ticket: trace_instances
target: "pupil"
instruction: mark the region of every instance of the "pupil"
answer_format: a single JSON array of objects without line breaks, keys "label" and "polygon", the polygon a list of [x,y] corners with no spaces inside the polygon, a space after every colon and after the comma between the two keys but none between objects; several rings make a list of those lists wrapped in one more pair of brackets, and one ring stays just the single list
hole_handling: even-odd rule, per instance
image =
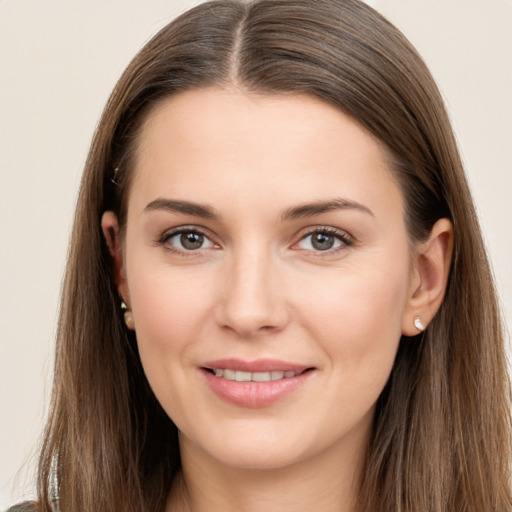
[{"label": "pupil", "polygon": [[181,244],[185,249],[190,250],[198,249],[202,246],[204,238],[203,234],[197,233],[183,233],[180,238]]},{"label": "pupil", "polygon": [[332,248],[334,244],[334,236],[323,233],[315,233],[312,238],[312,244],[315,249],[322,251],[328,250]]}]

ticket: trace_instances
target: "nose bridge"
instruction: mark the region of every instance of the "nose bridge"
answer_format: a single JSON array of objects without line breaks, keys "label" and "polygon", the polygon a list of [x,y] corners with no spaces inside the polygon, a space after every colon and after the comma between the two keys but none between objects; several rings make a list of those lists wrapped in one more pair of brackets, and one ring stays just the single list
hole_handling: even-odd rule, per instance
[{"label": "nose bridge", "polygon": [[267,247],[253,243],[233,253],[228,266],[223,287],[223,297],[219,304],[219,321],[222,326],[232,329],[242,336],[250,336],[262,331],[280,330],[286,323],[287,317],[286,302],[283,295],[283,290],[280,284],[278,262],[271,250]]}]

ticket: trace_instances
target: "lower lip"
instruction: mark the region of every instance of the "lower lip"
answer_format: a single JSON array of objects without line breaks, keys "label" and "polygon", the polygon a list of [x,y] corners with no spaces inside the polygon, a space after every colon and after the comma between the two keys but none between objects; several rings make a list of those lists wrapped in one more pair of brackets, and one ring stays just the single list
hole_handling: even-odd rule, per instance
[{"label": "lower lip", "polygon": [[313,372],[310,369],[297,376],[273,381],[259,382],[240,382],[226,379],[221,377],[217,377],[207,370],[201,369],[211,390],[222,399],[227,402],[241,407],[256,408],[263,407],[273,403],[285,397],[302,386]]}]

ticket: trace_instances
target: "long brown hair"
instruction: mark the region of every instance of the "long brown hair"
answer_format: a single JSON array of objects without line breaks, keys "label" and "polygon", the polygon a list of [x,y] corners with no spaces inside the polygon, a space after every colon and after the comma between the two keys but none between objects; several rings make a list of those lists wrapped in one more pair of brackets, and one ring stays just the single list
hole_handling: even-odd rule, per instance
[{"label": "long brown hair", "polygon": [[134,334],[125,328],[107,249],[101,236],[100,219],[104,210],[114,210],[124,225],[131,167],[139,130],[151,109],[176,91],[205,86],[236,86],[250,92],[273,94],[299,92],[314,95],[349,114],[387,146],[405,199],[408,230],[412,241],[426,239],[435,221],[444,216],[453,220],[455,235],[452,269],[443,305],[423,335],[402,340],[392,373],[379,399],[359,497],[359,510],[386,512],[483,512],[511,510],[512,501],[509,484],[511,452],[510,441],[509,389],[503,333],[493,283],[476,215],[452,131],[440,94],[423,61],[400,32],[371,8],[356,0],[222,0],[199,5],[164,28],[135,57],[113,91],[93,139],[80,189],[63,291],[58,335],[53,398],[39,466],[39,511],[51,511],[57,498],[62,512],[163,511],[169,487],[181,463],[176,428],[155,399],[142,370]]}]

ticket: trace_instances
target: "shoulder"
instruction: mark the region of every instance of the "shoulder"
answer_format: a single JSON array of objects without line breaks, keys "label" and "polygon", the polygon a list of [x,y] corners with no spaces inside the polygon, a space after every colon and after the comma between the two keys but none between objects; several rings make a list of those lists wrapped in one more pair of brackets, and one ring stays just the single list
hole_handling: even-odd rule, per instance
[{"label": "shoulder", "polygon": [[8,509],[6,512],[36,512],[35,502],[24,502],[19,504],[18,504]]}]

